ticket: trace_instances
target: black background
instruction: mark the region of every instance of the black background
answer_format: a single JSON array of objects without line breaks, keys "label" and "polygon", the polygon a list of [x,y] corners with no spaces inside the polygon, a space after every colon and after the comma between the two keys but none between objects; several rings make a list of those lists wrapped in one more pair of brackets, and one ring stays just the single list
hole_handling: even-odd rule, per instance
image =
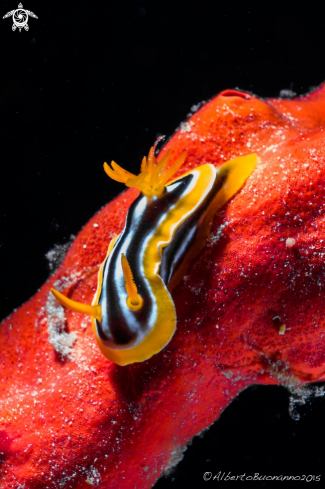
[{"label": "black background", "polygon": [[[158,134],[171,135],[181,121],[185,120],[193,104],[209,99],[224,89],[237,87],[263,97],[277,97],[281,89],[290,89],[300,96],[325,80],[325,22],[314,2],[302,4],[276,1],[253,3],[245,1],[228,3],[199,1],[157,2],[140,1],[110,2],[71,2],[63,4],[23,0],[24,8],[34,11],[39,20],[29,18],[29,32],[12,32],[12,18],[1,20],[1,79],[0,102],[1,123],[0,212],[0,314],[2,318],[32,296],[48,277],[49,271],[45,255],[55,244],[63,244],[84,225],[91,216],[123,189],[104,176],[103,162],[113,160],[135,172]],[[325,478],[323,442],[325,433],[324,422],[325,400],[319,397],[300,409],[303,418],[296,422],[288,414],[288,393],[283,387],[253,387],[243,392],[227,409],[203,438],[196,438],[173,474],[157,483],[159,489],[195,483],[195,487],[206,487],[217,482],[203,482],[203,472],[230,471],[234,474],[321,474]],[[7,11],[17,8],[18,0],[1,3],[1,18]],[[275,483],[254,483],[254,487],[275,487]],[[297,487],[302,484],[286,482],[285,487]],[[241,488],[247,484],[237,481]]]}]

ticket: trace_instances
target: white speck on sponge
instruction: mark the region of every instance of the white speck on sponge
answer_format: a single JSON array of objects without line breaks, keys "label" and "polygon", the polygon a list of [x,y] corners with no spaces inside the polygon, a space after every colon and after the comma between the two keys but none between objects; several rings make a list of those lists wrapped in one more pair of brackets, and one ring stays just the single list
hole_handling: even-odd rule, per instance
[{"label": "white speck on sponge", "polygon": [[48,265],[51,272],[52,273],[54,273],[62,262],[65,257],[65,256],[75,237],[74,235],[71,235],[69,240],[66,244],[60,245],[56,244],[52,249],[45,254],[45,258],[46,257],[48,261]]},{"label": "white speck on sponge", "polygon": [[[64,309],[58,302],[53,295],[49,293],[46,307],[49,337],[49,341],[53,346],[55,350],[63,356],[68,356],[72,351],[72,347],[76,339],[76,332],[69,333],[65,332],[65,314]],[[70,279],[64,278],[54,283],[54,288],[59,291],[69,285],[68,280]]]},{"label": "white speck on sponge", "polygon": [[93,466],[91,466],[89,471],[86,472],[87,476],[87,478],[86,482],[91,485],[94,486],[98,486],[101,478],[99,471]]},{"label": "white speck on sponge", "polygon": [[194,124],[193,121],[188,121],[190,122],[182,122],[180,125],[180,132],[182,133],[187,132],[191,132],[191,128]]},{"label": "white speck on sponge", "polygon": [[286,246],[289,247],[295,246],[294,245],[296,241],[294,238],[287,238],[286,242]]}]

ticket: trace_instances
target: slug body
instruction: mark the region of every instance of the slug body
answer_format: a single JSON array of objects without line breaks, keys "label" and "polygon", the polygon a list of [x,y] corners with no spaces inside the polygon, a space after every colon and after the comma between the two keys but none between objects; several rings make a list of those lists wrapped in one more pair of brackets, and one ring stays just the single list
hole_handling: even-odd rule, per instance
[{"label": "slug body", "polygon": [[[155,159],[153,147],[147,160],[143,160],[141,172],[138,176],[134,176],[112,162],[113,171],[106,163],[104,167],[110,177],[140,189],[140,194],[130,207],[122,233],[111,242],[106,258],[100,268],[98,278],[98,286],[92,306],[86,306],[72,301],[56,291],[52,291],[61,304],[74,310],[91,315],[95,335],[100,349],[107,358],[119,365],[125,365],[146,360],[163,349],[171,339],[176,329],[176,312],[170,291],[183,276],[188,264],[203,247],[209,230],[212,217],[239,189],[254,169],[257,161],[256,154],[234,159],[218,168],[208,164],[198,167],[165,185],[165,180],[178,170],[185,158],[186,152],[169,168],[165,169],[169,154],[158,164]],[[91,308],[86,311],[79,308]]]}]

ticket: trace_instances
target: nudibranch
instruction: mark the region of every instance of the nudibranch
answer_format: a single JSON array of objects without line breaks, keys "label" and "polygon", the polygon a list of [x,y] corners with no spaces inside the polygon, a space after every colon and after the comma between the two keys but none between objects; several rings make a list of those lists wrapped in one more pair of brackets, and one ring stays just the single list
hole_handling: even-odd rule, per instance
[{"label": "nudibranch", "polygon": [[162,350],[172,338],[176,328],[176,309],[170,292],[184,275],[187,266],[203,247],[214,214],[239,190],[256,166],[257,154],[252,154],[236,158],[216,168],[211,164],[204,164],[170,181],[186,159],[186,152],[182,153],[172,165],[168,166],[170,150],[158,164],[152,147],[147,158],[143,158],[139,175],[135,176],[112,161],[111,167],[104,163],[105,172],[113,179],[140,190],[140,194],[129,209],[123,231],[111,241],[106,257],[99,270],[97,290],[92,305],[81,304],[71,300],[56,290],[50,289],[60,304],[74,311],[91,315],[94,331],[100,350],[108,359],[121,366],[146,360]]}]

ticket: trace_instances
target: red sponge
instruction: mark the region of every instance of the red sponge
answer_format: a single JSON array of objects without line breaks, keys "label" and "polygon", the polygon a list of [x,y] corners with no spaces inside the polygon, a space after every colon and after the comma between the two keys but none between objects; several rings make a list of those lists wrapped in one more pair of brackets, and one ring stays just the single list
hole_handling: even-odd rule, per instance
[{"label": "red sponge", "polygon": [[290,101],[278,100],[263,101],[250,95],[230,90],[223,92],[206,104],[181,126],[160,153],[159,159],[171,148],[171,162],[187,149],[187,162],[178,174],[205,163],[211,163],[217,166],[234,157],[256,152],[259,157],[258,166],[241,190],[215,217],[206,246],[173,293],[178,318],[176,334],[166,348],[146,362],[120,367],[107,360],[98,349],[89,319],[77,313],[63,310],[49,293],[52,286],[70,295],[77,302],[91,303],[97,284],[97,273],[111,239],[122,230],[128,208],[139,193],[133,189],[126,191],[94,216],[80,232],[59,269],[33,298],[1,324],[0,456],[2,489],[85,488],[94,487],[116,489],[150,488],[167,467],[177,462],[186,443],[196,434],[211,424],[240,390],[252,383],[299,383],[325,379],[324,267],[325,137],[322,127],[325,123],[325,85],[309,96]]}]

